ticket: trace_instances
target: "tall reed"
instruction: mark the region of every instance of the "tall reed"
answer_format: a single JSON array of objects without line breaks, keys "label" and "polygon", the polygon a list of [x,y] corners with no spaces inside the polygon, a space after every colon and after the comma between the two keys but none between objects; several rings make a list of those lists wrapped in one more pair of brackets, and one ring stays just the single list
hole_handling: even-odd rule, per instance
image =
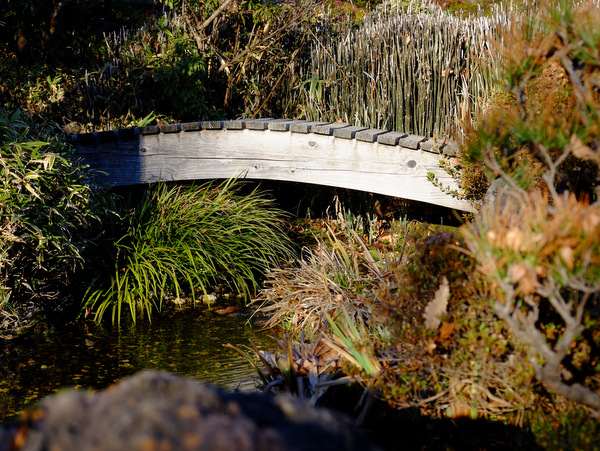
[{"label": "tall reed", "polygon": [[403,12],[388,5],[366,16],[360,26],[352,28],[333,39],[331,34],[315,36],[304,99],[306,117],[315,120],[342,120],[358,125],[403,131],[429,136],[439,135],[456,137],[462,134],[462,120],[471,123],[477,119],[488,103],[499,58],[490,45],[490,41],[502,24],[506,24],[508,15],[500,6],[490,18],[476,17],[464,19],[449,15],[439,8],[431,7],[420,9],[411,2]]}]

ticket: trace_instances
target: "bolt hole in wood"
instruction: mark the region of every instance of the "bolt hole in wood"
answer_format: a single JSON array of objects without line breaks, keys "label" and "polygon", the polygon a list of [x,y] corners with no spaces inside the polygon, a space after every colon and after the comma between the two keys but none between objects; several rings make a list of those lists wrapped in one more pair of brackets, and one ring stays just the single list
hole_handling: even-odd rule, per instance
[{"label": "bolt hole in wood", "polygon": [[407,166],[410,168],[415,168],[417,166],[417,162],[414,160],[410,160],[407,162]]}]

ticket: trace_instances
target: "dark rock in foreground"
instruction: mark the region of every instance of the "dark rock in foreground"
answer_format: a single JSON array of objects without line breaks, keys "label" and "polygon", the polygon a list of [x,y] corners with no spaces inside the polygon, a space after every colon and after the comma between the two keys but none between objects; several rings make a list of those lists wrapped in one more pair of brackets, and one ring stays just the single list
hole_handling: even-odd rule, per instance
[{"label": "dark rock in foreground", "polygon": [[204,385],[194,379],[175,376],[165,372],[143,371],[99,393],[67,391],[46,398],[37,409],[28,413],[12,431],[4,428],[4,436],[16,434],[17,448],[24,450],[98,451],[139,450],[237,450],[369,450],[375,448],[354,424],[325,410],[317,409],[302,401],[287,397],[274,397],[259,393],[230,393]]}]

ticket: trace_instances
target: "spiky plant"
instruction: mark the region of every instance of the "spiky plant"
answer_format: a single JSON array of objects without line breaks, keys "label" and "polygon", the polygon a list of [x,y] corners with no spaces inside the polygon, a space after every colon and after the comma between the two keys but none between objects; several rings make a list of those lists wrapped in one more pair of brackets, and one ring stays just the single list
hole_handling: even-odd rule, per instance
[{"label": "spiky plant", "polygon": [[113,321],[120,321],[122,310],[127,308],[132,319],[136,320],[138,312],[143,312],[150,320],[153,309],[160,309],[163,299],[168,293],[178,297],[187,295],[195,300],[196,293],[205,293],[215,284],[226,283],[235,291],[249,295],[257,289],[260,275],[279,259],[292,256],[292,243],[282,231],[282,212],[276,209],[270,200],[254,191],[244,196],[238,193],[238,182],[230,180],[217,187],[207,186],[171,186],[161,183],[148,189],[138,205],[124,214],[125,234],[114,243],[115,260],[110,282],[90,291],[86,299],[85,307],[94,311],[96,320],[101,320],[106,311],[111,311]]},{"label": "spiky plant", "polygon": [[359,27],[350,27],[338,34],[316,36],[311,55],[311,64],[305,84],[305,112],[309,118],[317,120],[343,120],[359,125],[397,130],[431,136],[457,136],[463,133],[464,122],[472,124],[485,109],[492,91],[493,78],[498,55],[490,49],[489,42],[501,24],[506,21],[506,13],[500,7],[489,18],[471,17],[467,20],[452,16],[433,6],[423,9],[421,3],[411,2],[404,11],[389,5],[366,16]]}]

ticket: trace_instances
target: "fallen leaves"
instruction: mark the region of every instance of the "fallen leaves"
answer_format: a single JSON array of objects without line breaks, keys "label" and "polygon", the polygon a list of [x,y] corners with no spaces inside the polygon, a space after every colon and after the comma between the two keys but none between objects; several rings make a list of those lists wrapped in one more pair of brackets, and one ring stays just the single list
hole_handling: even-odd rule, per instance
[{"label": "fallen leaves", "polygon": [[522,263],[512,265],[509,269],[509,274],[511,278],[511,282],[518,285],[517,288],[517,293],[520,293],[524,295],[528,295],[534,293],[536,289],[541,286],[538,280],[535,270]]},{"label": "fallen leaves", "polygon": [[446,277],[444,276],[441,281],[440,286],[436,291],[432,300],[426,306],[423,316],[425,320],[425,326],[427,329],[434,330],[440,326],[441,322],[440,315],[443,315],[446,311],[450,292],[449,283]]}]

